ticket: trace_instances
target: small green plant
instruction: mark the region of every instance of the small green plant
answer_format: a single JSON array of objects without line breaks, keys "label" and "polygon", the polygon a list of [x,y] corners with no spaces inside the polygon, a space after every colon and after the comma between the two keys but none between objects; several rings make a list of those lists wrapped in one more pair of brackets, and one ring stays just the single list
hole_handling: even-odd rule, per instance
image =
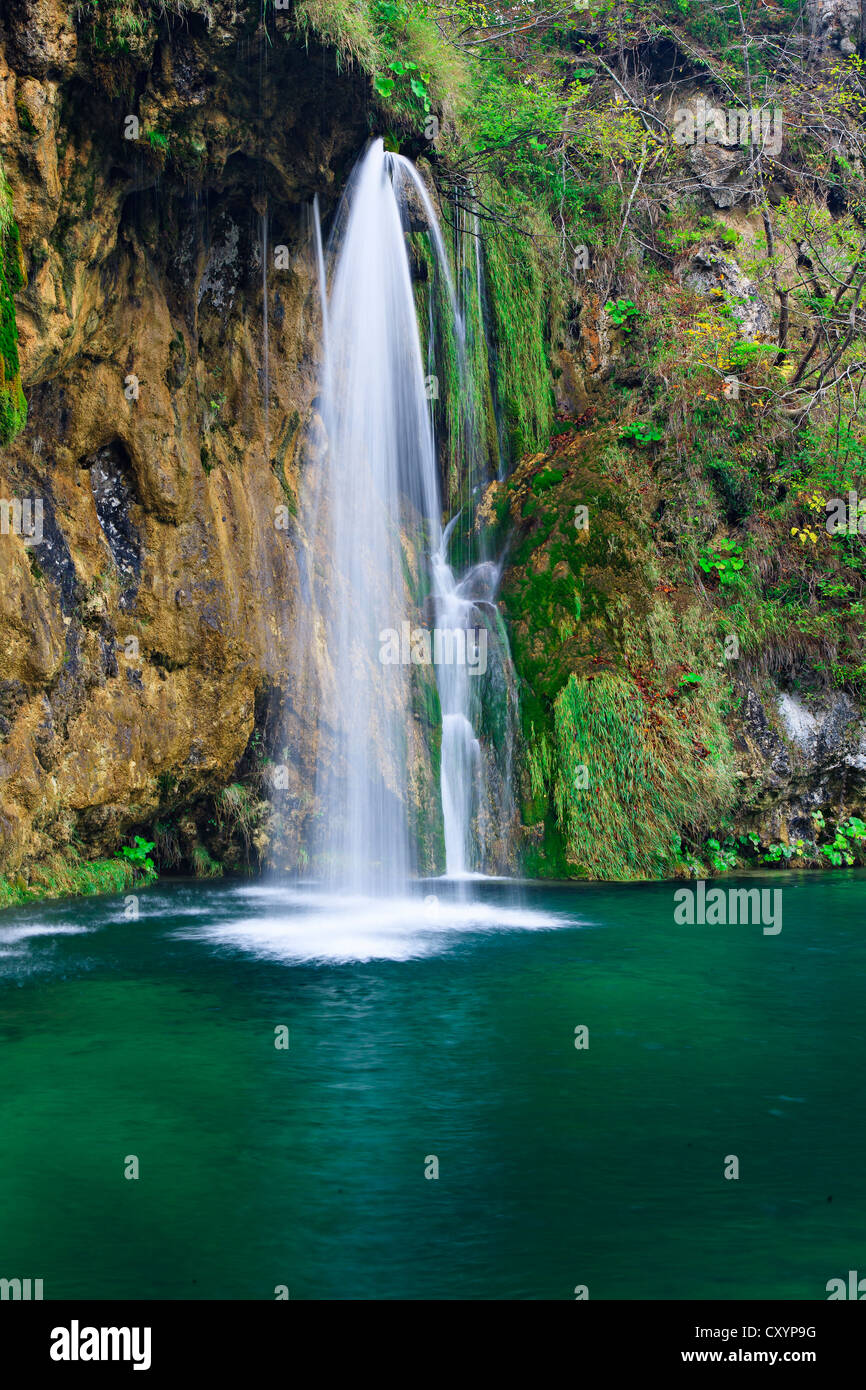
[{"label": "small green plant", "polygon": [[135,870],[137,874],[141,874],[144,882],[149,882],[157,877],[157,871],[150,854],[154,847],[154,842],[148,842],[140,836],[134,836],[134,846],[123,846],[120,851],[115,851],[115,857],[125,859]]},{"label": "small green plant", "polygon": [[777,346],[757,343],[744,340],[733,341],[728,353],[730,370],[740,370],[768,359],[770,355],[777,352]]},{"label": "small green plant", "polygon": [[663,438],[663,430],[658,426],[652,423],[634,422],[623,427],[619,435],[620,442],[631,440],[642,445],[646,445],[658,442]]},{"label": "small green plant", "polygon": [[157,130],[147,131],[147,138],[151,148],[157,150],[162,153],[167,153],[169,146],[169,139],[167,135]]},{"label": "small green plant", "polygon": [[721,584],[734,586],[738,581],[738,572],[743,569],[742,545],[728,537],[723,537],[715,547],[703,547],[699,555],[698,562],[702,570],[707,574],[716,573]]},{"label": "small green plant", "polygon": [[639,312],[633,301],[621,298],[614,301],[610,300],[605,303],[605,311],[609,316],[614,326],[621,329],[626,334],[630,333],[635,326],[633,321]]},{"label": "small green plant", "polygon": [[838,867],[844,864],[850,867],[855,863],[852,840],[861,841],[866,839],[866,824],[857,816],[852,816],[838,825],[832,843],[820,847],[820,853],[824,855],[834,867]]},{"label": "small green plant", "polygon": [[689,672],[681,676],[679,683],[679,689],[693,687],[699,685],[703,682],[703,677],[693,672]]},{"label": "small green plant", "polygon": [[838,830],[833,842],[820,847],[820,853],[825,856],[834,867],[840,867],[844,863],[848,866],[854,865],[854,858],[847,840]]},{"label": "small green plant", "polygon": [[783,861],[788,862],[797,852],[797,845],[802,846],[804,842],[798,841],[793,844],[787,844],[780,842],[773,843],[768,845],[766,853],[762,856],[764,862],[771,863],[779,863]]},{"label": "small green plant", "polygon": [[409,61],[395,60],[387,64],[389,72],[394,75],[376,74],[373,80],[374,88],[379,95],[387,100],[396,95],[407,99],[410,93],[421,107],[425,115],[429,114],[431,107],[429,88],[430,74],[421,72],[417,64]]},{"label": "small green plant", "polygon": [[811,295],[806,300],[806,306],[815,313],[822,317],[828,316],[835,306],[832,296],[823,296]]},{"label": "small green plant", "polygon": [[715,838],[707,839],[704,847],[714,870],[718,872],[727,872],[736,866],[738,856],[733,838],[729,835],[722,844]]}]

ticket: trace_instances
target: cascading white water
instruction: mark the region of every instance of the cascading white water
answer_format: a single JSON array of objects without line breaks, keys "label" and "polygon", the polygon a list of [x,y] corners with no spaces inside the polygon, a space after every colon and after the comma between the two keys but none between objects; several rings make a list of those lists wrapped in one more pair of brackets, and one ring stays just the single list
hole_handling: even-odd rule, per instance
[{"label": "cascading white water", "polygon": [[[446,874],[451,878],[465,875],[471,862],[471,827],[474,793],[479,774],[480,747],[470,716],[472,701],[469,666],[456,663],[440,665],[436,670],[442,717],[442,735],[440,779],[446,859]],[[432,557],[433,589],[436,600],[437,621],[444,629],[470,631],[474,606],[463,599],[445,555],[453,520],[446,529],[439,547]]]},{"label": "cascading white water", "polygon": [[[316,873],[342,888],[365,893],[397,892],[414,868],[408,828],[408,733],[412,725],[410,665],[382,662],[382,631],[400,632],[410,607],[406,576],[426,571],[438,628],[469,635],[477,626],[477,602],[493,602],[493,588],[478,565],[459,583],[448,564],[432,425],[406,236],[412,210],[423,213],[453,319],[454,338],[462,355],[465,329],[441,233],[427,190],[412,163],[374,141],[353,174],[330,240],[330,292],[324,296],[325,268],[317,243],[318,274],[323,293],[323,372],[321,414],[326,443],[307,513],[318,577],[315,599],[316,616],[306,639],[316,646],[320,671],[315,823],[313,857]],[[472,823],[478,800],[480,747],[473,725],[473,678],[465,662],[449,660],[434,666],[442,713],[441,789],[447,876],[461,877],[474,867]]]},{"label": "cascading white water", "polygon": [[438,545],[440,522],[433,441],[424,386],[424,370],[410,273],[400,213],[389,174],[392,161],[377,140],[355,171],[334,233],[335,252],[327,310],[328,334],[322,408],[327,444],[316,508],[324,533],[316,560],[328,560],[321,588],[325,677],[319,721],[316,858],[328,879],[359,891],[394,891],[409,878],[411,864],[407,819],[407,729],[410,719],[409,672],[402,664],[382,664],[380,631],[400,630],[406,609],[401,530],[413,509]]}]

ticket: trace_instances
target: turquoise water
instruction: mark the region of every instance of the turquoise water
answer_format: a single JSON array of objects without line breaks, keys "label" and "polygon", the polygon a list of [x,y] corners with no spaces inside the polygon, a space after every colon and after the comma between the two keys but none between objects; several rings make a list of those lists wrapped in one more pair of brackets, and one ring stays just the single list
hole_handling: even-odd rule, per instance
[{"label": "turquoise water", "polygon": [[[585,1284],[591,1299],[824,1298],[827,1280],[866,1267],[866,1197],[863,1184],[865,874],[854,872],[773,876],[759,882],[783,889],[783,931],[766,937],[759,926],[676,926],[672,885],[527,886],[519,903],[501,883],[470,885],[471,905],[430,884],[435,901],[350,906],[267,888],[163,884],[140,894],[140,920],[124,920],[122,898],[47,904],[0,914],[0,1276],[43,1278],[46,1298],[271,1298],[280,1284],[295,1298],[569,1299]],[[740,1179],[723,1178],[727,1155],[739,1157]],[[589,1048],[573,1046],[579,1025],[589,1028]],[[131,1155],[139,1160],[138,1180],[123,1177]],[[288,1050],[274,1047],[279,1027],[289,1028]],[[424,1178],[435,1155],[439,1179]]]}]

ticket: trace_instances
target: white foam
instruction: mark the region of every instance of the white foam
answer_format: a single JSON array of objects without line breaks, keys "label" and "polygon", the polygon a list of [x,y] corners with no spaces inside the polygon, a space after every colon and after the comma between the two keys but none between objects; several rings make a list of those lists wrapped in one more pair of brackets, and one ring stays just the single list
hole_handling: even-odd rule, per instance
[{"label": "white foam", "polygon": [[580,925],[573,917],[480,901],[444,900],[435,896],[373,899],[257,885],[238,890],[238,895],[268,900],[269,911],[260,915],[180,929],[173,934],[179,939],[197,939],[248,952],[254,956],[291,961],[321,961],[346,962],[378,959],[401,961],[444,953],[470,934],[510,931],[549,930]]},{"label": "white foam", "polygon": [[32,937],[88,934],[91,929],[83,926],[54,926],[25,924],[13,926],[0,926],[0,944],[9,945]]}]

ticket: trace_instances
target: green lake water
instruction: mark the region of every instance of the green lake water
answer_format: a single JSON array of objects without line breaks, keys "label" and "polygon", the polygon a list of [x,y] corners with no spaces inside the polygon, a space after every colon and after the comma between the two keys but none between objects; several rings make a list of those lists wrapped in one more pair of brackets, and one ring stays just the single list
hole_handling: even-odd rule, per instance
[{"label": "green lake water", "polygon": [[[270,1299],[285,1284],[292,1299],[571,1299],[586,1284],[590,1299],[825,1299],[828,1279],[866,1268],[866,1185],[864,1181],[866,874],[845,872],[749,880],[783,890],[783,930],[770,937],[757,926],[677,926],[671,884],[534,886],[472,883],[459,902],[445,886],[427,885],[428,901],[342,904],[279,888],[166,882],[140,894],[140,919],[125,920],[123,898],[41,904],[0,916],[0,1277],[43,1278],[46,1298]],[[728,1155],[739,1158],[739,1180],[723,1176]],[[589,1028],[589,1048],[575,1049],[575,1027]],[[279,1027],[289,1028],[289,1049],[274,1047]],[[138,1159],[138,1180],[123,1176],[131,1155]]]}]

